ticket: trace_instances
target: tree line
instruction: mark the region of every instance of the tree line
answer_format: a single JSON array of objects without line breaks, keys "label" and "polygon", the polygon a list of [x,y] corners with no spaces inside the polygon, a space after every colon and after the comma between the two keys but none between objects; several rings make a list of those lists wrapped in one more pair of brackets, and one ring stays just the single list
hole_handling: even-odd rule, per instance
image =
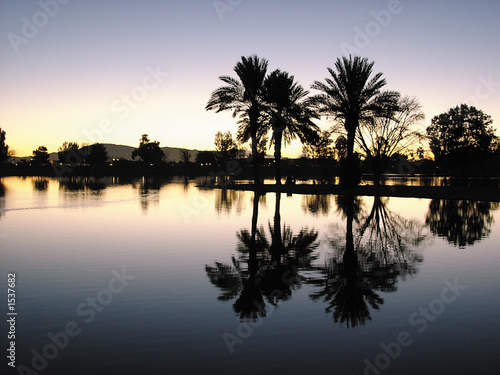
[{"label": "tree line", "polygon": [[[234,67],[236,77],[220,76],[223,85],[212,92],[205,109],[214,112],[230,111],[237,120],[237,129],[235,140],[230,132],[218,132],[215,137],[215,152],[205,151],[199,152],[195,161],[198,165],[223,168],[234,159],[243,159],[242,145],[249,142],[251,149],[247,164],[252,167],[254,184],[258,187],[262,183],[260,169],[267,149],[274,148],[274,179],[279,186],[282,182],[282,148],[298,138],[302,144],[303,154],[314,162],[315,167],[320,170],[320,181],[324,181],[327,175],[337,175],[344,186],[358,185],[363,171],[372,173],[374,184],[379,184],[384,173],[401,160],[424,161],[426,152],[422,144],[428,142],[434,161],[431,171],[443,175],[455,175],[500,174],[500,142],[493,129],[491,117],[475,107],[461,104],[433,118],[424,133],[416,128],[425,118],[418,100],[413,97],[403,96],[397,91],[382,90],[387,83],[381,72],[374,73],[374,63],[365,58],[353,56],[338,58],[332,68],[327,68],[329,76],[322,81],[316,81],[310,86],[316,93],[312,95],[300,85],[290,73],[277,69],[268,73],[268,61],[255,55],[241,58]],[[105,147],[99,143],[81,147],[75,142],[66,142],[58,149],[58,164],[65,166],[85,165],[102,166],[109,162]],[[145,167],[157,166],[167,161],[158,141],[152,141],[143,133],[138,148],[132,152],[131,159],[139,158]],[[42,166],[49,164],[49,155],[46,146],[40,146],[32,152],[31,165]],[[0,129],[0,164],[9,158],[10,153],[5,141],[5,131]],[[183,149],[181,155],[185,177],[192,162],[190,151]],[[323,116],[334,121],[329,129],[321,130],[314,122]]]},{"label": "tree line", "polygon": [[[274,148],[276,184],[281,184],[281,147],[298,138],[303,144],[303,150],[306,155],[318,161],[322,169],[332,168],[331,160],[336,159],[338,174],[343,185],[354,186],[358,184],[361,176],[361,158],[374,174],[374,183],[379,183],[383,174],[402,157],[424,158],[423,146],[413,147],[421,141],[428,140],[438,169],[449,174],[466,174],[477,168],[477,164],[486,159],[495,161],[491,167],[499,167],[499,141],[493,130],[491,117],[476,108],[463,104],[433,118],[425,134],[416,130],[415,126],[425,118],[417,99],[403,96],[397,91],[382,90],[386,82],[381,73],[373,73],[374,63],[365,58],[354,56],[338,58],[333,68],[327,68],[330,76],[323,81],[315,81],[310,87],[319,93],[312,95],[295,81],[294,76],[278,69],[268,73],[268,61],[255,55],[246,57],[242,56],[233,69],[238,77],[222,76],[218,78],[225,84],[213,91],[205,110],[231,111],[233,116],[238,118],[237,139],[241,142],[251,141],[251,160],[254,170],[254,185],[260,186],[259,165],[263,162],[258,148],[267,142],[266,136],[271,131],[270,143]],[[331,129],[321,131],[313,120],[317,120],[322,116],[335,120]]]}]

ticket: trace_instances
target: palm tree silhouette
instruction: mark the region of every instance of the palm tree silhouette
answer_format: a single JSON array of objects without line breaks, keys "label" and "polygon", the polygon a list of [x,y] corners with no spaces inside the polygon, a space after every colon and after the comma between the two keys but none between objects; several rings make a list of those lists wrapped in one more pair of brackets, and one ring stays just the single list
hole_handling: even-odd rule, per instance
[{"label": "palm tree silhouette", "polygon": [[235,298],[237,298],[233,305],[233,309],[240,319],[256,320],[257,318],[266,316],[265,306],[262,293],[259,284],[259,280],[261,264],[264,262],[264,254],[269,245],[262,228],[257,228],[259,198],[260,194],[255,191],[253,201],[253,207],[251,231],[243,229],[237,234],[238,240],[237,250],[239,254],[238,259],[232,257],[231,265],[215,262],[215,266],[210,266],[206,265],[205,269],[212,284],[220,288],[223,292],[218,299],[226,301]]},{"label": "palm tree silhouette", "polygon": [[259,131],[262,124],[261,120],[264,108],[263,99],[263,87],[265,78],[267,71],[268,61],[255,55],[247,57],[242,56],[240,61],[236,63],[234,70],[238,76],[239,80],[228,76],[224,76],[218,77],[227,85],[218,88],[212,94],[205,108],[207,110],[215,110],[216,113],[228,110],[233,112],[233,117],[239,116],[240,120],[240,124],[244,123],[248,124],[248,135],[251,140],[252,154],[252,160],[254,167],[254,182],[256,186],[260,186],[260,182],[258,169],[259,163],[258,153]]},{"label": "palm tree silhouette", "polygon": [[319,127],[312,122],[313,118],[318,120],[319,116],[304,99],[309,93],[300,85],[294,81],[294,76],[290,76],[287,72],[283,72],[278,69],[270,73],[266,78],[264,84],[264,97],[269,113],[269,119],[266,125],[267,129],[272,128],[273,133],[271,141],[274,142],[274,152],[276,172],[275,178],[277,186],[281,184],[281,153],[282,141],[286,145],[298,137],[302,143],[309,142],[316,142],[318,138]]},{"label": "palm tree silhouette", "polygon": [[327,312],[333,311],[334,323],[345,323],[348,328],[364,325],[367,320],[371,320],[370,307],[378,310],[384,301],[375,291],[392,292],[397,291],[396,284],[398,277],[416,273],[416,263],[421,262],[423,258],[414,248],[422,245],[426,236],[422,233],[423,226],[414,221],[404,219],[388,210],[384,201],[376,196],[370,214],[362,216],[361,200],[352,196],[340,196],[337,200],[338,209],[346,220],[345,236],[335,236],[329,241],[336,252],[325,266],[317,268],[322,277],[308,280],[312,284],[321,288],[309,296],[313,301],[322,299],[328,303]]},{"label": "palm tree silhouette", "polygon": [[280,205],[280,194],[277,193],[275,214],[273,224],[269,224],[269,229],[271,240],[269,241],[263,227],[257,227],[259,194],[255,193],[254,201],[251,230],[243,229],[237,233],[238,241],[237,248],[238,258],[232,257],[231,264],[216,262],[214,266],[206,266],[206,271],[211,283],[223,290],[218,300],[225,300],[236,299],[233,305],[233,309],[240,319],[254,320],[267,315],[265,299],[271,305],[276,306],[279,301],[285,301],[289,299],[294,289],[299,288],[303,280],[299,274],[299,269],[311,269],[311,261],[316,258],[312,254],[317,245],[318,232],[313,229],[302,228],[298,235],[294,235],[290,227],[285,225],[281,228]]},{"label": "palm tree silhouette", "polygon": [[310,99],[312,104],[316,105],[322,113],[342,123],[347,134],[347,155],[346,164],[341,174],[344,178],[344,185],[352,186],[357,184],[359,176],[358,168],[355,164],[354,153],[355,136],[361,121],[369,120],[379,109],[382,101],[387,100],[392,100],[391,96],[397,94],[393,92],[386,92],[384,96],[379,96],[381,88],[387,83],[380,72],[371,77],[373,69],[374,62],[368,62],[368,59],[350,55],[349,57],[338,58],[335,64],[336,70],[327,68],[332,78],[325,78],[326,83],[315,81],[311,87],[323,93],[314,96]]}]

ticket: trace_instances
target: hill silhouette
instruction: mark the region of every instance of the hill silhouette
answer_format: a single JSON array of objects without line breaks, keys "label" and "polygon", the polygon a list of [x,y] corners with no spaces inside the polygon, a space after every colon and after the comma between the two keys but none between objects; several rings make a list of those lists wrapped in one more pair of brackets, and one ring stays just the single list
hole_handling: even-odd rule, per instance
[{"label": "hill silhouette", "polygon": [[[132,152],[137,147],[122,145],[103,143],[110,159],[118,159],[122,158],[128,160],[132,160],[131,156]],[[181,148],[171,147],[161,147],[161,149],[164,153],[167,161],[177,162],[181,161]],[[191,157],[190,161],[194,161],[199,150],[193,149],[188,149]],[[18,157],[13,156],[11,159],[12,162],[17,162],[23,159],[30,159],[30,156]],[[58,152],[51,152],[49,155],[51,160],[56,161],[58,160]]]}]

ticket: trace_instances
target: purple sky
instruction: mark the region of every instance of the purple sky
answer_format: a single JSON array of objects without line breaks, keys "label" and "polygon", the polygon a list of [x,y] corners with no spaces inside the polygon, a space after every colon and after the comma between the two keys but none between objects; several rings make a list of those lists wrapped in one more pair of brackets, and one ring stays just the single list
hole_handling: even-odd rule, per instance
[{"label": "purple sky", "polygon": [[[388,83],[386,88],[419,98],[427,117],[422,126],[429,125],[431,118],[463,102],[474,105],[500,122],[500,22],[500,2],[496,1],[262,1],[258,0],[150,1],[45,0],[37,1],[3,0],[0,5],[0,127],[7,132],[7,142],[18,156],[30,155],[32,150],[42,144],[54,152],[64,141],[91,142],[97,141],[137,146],[141,134],[147,133],[164,146],[211,149],[216,130],[236,132],[236,122],[230,115],[205,112],[204,107],[212,91],[220,85],[219,75],[235,75],[232,68],[242,55],[256,54],[269,60],[270,71],[278,68],[288,71],[308,90],[314,80],[324,80],[337,58],[350,52],[364,56],[375,62],[374,70],[383,72]],[[284,151],[293,157],[300,153],[300,144],[293,144]],[[317,123],[325,129],[329,124],[324,120]]]}]

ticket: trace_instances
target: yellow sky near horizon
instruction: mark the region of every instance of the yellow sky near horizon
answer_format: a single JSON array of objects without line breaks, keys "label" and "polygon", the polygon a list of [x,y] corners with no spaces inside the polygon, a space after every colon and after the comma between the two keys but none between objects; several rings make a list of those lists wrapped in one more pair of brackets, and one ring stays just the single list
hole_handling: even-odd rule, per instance
[{"label": "yellow sky near horizon", "polygon": [[[494,48],[499,43],[500,27],[496,18],[500,5],[492,2],[479,7],[468,1],[445,1],[431,5],[423,2],[402,1],[386,22],[376,21],[380,14],[387,14],[387,2],[361,1],[355,3],[319,2],[314,4],[282,2],[244,2],[221,17],[209,2],[180,3],[164,2],[125,2],[118,8],[115,2],[92,2],[73,0],[60,8],[59,12],[16,50],[8,38],[0,39],[0,127],[6,131],[6,142],[17,156],[30,156],[33,150],[43,144],[53,153],[66,141],[85,143],[101,142],[136,146],[144,132],[163,146],[203,150],[212,149],[216,131],[237,131],[237,120],[228,113],[215,113],[204,109],[212,91],[223,84],[217,77],[223,75],[236,76],[232,68],[242,55],[256,54],[269,60],[268,72],[278,68],[287,71],[308,91],[315,80],[323,82],[336,59],[347,53],[341,47],[347,43],[355,47],[356,53],[375,62],[373,72],[382,72],[388,84],[385,88],[418,98],[426,115],[422,127],[429,126],[432,117],[470,100],[494,120],[493,126],[499,130],[500,71],[498,64],[500,52]],[[23,34],[23,17],[29,19],[41,9],[36,2],[0,2],[0,35]],[[295,157],[301,154],[301,143],[295,142],[282,150],[285,156]],[[316,123],[324,130],[331,125],[323,120]],[[290,20],[274,28],[276,18]]]}]

